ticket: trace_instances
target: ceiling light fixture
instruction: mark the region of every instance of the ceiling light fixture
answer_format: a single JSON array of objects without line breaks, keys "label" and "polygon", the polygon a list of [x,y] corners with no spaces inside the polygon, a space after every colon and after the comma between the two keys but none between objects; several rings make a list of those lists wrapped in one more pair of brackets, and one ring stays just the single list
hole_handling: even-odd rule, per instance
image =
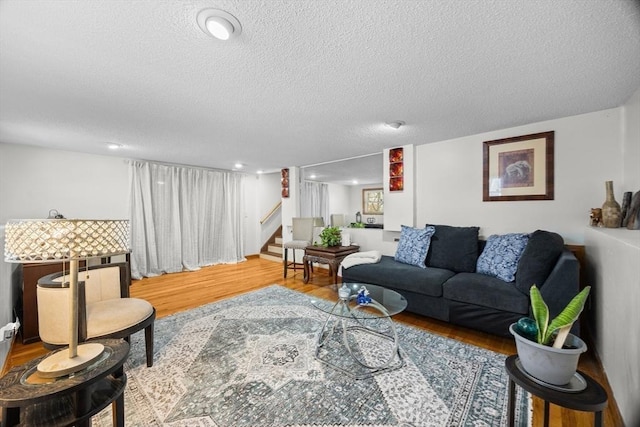
[{"label": "ceiling light fixture", "polygon": [[122,148],[123,146],[122,144],[114,143],[108,143],[107,147],[111,150],[116,150]]},{"label": "ceiling light fixture", "polygon": [[204,9],[197,14],[197,22],[202,31],[206,34],[220,40],[228,40],[233,37],[237,37],[241,33],[242,29],[240,22],[232,15],[224,11],[217,9]]},{"label": "ceiling light fixture", "polygon": [[386,126],[397,130],[398,129],[402,126],[406,124],[404,121],[396,120],[398,121],[389,122],[385,123]]},{"label": "ceiling light fixture", "polygon": [[242,169],[244,165],[240,163],[237,163],[233,166],[237,169]]}]

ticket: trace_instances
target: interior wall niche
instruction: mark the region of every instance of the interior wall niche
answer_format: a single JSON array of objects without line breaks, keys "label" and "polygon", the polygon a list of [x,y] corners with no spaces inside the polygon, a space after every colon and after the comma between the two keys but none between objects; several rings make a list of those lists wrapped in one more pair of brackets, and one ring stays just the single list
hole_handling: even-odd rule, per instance
[{"label": "interior wall niche", "polygon": [[[383,183],[383,160],[382,153],[373,154],[361,157],[339,160],[320,164],[304,166],[301,168],[302,172],[302,180],[321,182],[349,186],[358,185],[375,186]],[[357,184],[353,182],[357,180]]]}]

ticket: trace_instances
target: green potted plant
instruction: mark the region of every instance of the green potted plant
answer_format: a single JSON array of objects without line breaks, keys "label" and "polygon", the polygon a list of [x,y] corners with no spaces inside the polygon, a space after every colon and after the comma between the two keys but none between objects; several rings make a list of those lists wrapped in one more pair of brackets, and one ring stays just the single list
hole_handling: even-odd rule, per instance
[{"label": "green potted plant", "polygon": [[321,245],[325,247],[338,246],[341,244],[341,230],[337,227],[325,227],[321,232],[319,236],[321,241]]},{"label": "green potted plant", "polygon": [[535,320],[524,318],[510,326],[510,332],[515,338],[518,355],[523,368],[527,373],[544,382],[559,386],[567,384],[575,374],[580,354],[586,351],[587,347],[583,340],[570,333],[570,329],[581,313],[590,291],[590,286],[586,287],[571,300],[558,316],[549,323],[549,310],[537,287],[533,285],[530,289],[530,297],[533,315]]}]

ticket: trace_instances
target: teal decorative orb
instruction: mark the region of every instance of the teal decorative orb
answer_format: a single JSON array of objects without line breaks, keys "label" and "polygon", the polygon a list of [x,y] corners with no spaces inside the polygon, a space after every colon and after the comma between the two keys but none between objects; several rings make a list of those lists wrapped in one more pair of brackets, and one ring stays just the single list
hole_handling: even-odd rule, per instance
[{"label": "teal decorative orb", "polygon": [[524,337],[533,341],[537,341],[537,335],[538,329],[535,320],[527,317],[522,317],[524,318],[519,319],[516,325],[518,333]]}]

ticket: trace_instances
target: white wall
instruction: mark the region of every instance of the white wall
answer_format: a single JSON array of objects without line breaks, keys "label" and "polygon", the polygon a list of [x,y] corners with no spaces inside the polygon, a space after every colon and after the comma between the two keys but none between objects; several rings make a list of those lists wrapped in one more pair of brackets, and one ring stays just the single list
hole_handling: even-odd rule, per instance
[{"label": "white wall", "polygon": [[[329,210],[330,214],[345,214],[345,222],[348,222],[349,215],[351,210],[350,207],[352,202],[351,199],[351,186],[328,183],[329,205]],[[330,218],[326,218],[325,225],[330,225]],[[355,211],[351,212],[351,216],[355,216]]]},{"label": "white wall", "polygon": [[[622,128],[623,158],[623,175],[624,191],[632,191],[635,195],[635,192],[640,191],[640,88],[633,95],[622,107],[622,115],[623,119]],[[619,204],[622,200],[618,199]]]},{"label": "white wall", "polygon": [[[279,171],[275,173],[263,174],[258,176],[257,195],[254,197],[257,202],[257,223],[272,210],[281,200],[281,174]],[[259,235],[257,238],[258,252],[262,245],[266,242],[282,223],[282,209],[281,209],[259,227]],[[247,254],[256,253],[248,251]]]},{"label": "white wall", "polygon": [[[15,296],[16,292],[13,292],[12,285],[11,276],[17,265],[3,262],[0,262],[0,327],[4,326],[8,323],[14,321],[12,308],[15,303]],[[6,340],[0,343],[0,372],[10,349],[10,340]],[[1,253],[4,253],[4,222],[0,226],[0,249]]]},{"label": "white wall", "polygon": [[50,209],[56,209],[67,218],[127,219],[129,214],[129,192],[128,169],[124,160],[120,158],[79,153],[0,143],[0,155],[2,167],[0,171],[0,223],[4,224],[10,218],[46,218]]},{"label": "white wall", "polygon": [[[28,218],[46,218],[50,209],[55,209],[68,218],[129,219],[129,176],[127,163],[123,158],[96,155],[19,145],[0,143],[0,224],[4,225],[9,219]],[[259,238],[258,181],[249,176],[244,185],[244,203],[243,210],[245,229],[245,254],[258,254],[260,247]],[[0,277],[0,327],[12,319],[12,307],[17,296],[10,288],[12,270],[16,267],[1,260]],[[7,346],[0,343],[0,366],[4,361]],[[2,228],[2,242],[4,245],[4,236]],[[274,199],[279,198],[279,189]]]},{"label": "white wall", "polygon": [[[601,206],[605,199],[604,181],[613,180],[617,200],[621,200],[623,191],[622,178],[622,145],[620,133],[621,109],[616,108],[598,112],[543,122],[435,143],[418,146],[416,162],[417,176],[417,225],[427,223],[458,225],[476,225],[481,227],[480,233],[484,236],[510,232],[529,232],[541,229],[555,231],[562,235],[567,243],[580,244],[584,242],[584,227],[588,222],[590,208]],[[482,141],[499,139],[535,133],[555,130],[555,199],[546,201],[516,201],[482,202]]]},{"label": "white wall", "polygon": [[626,425],[631,426],[640,426],[640,407],[637,400],[640,395],[640,372],[639,368],[640,352],[640,335],[637,331],[637,327],[640,323],[640,249],[640,231],[633,231],[621,228],[613,229],[585,227],[585,239],[588,284],[592,285],[592,305],[589,309],[590,319],[590,329],[596,349],[614,394],[615,399]]},{"label": "white wall", "polygon": [[[593,304],[590,323],[595,345],[624,421],[627,426],[640,425],[640,408],[637,403],[640,392],[640,371],[637,364],[640,359],[640,339],[636,329],[640,322],[640,262],[640,231],[621,229],[600,229],[585,227],[585,245],[588,283],[592,285]],[[623,180],[616,193],[616,199],[621,202],[620,194],[624,191],[640,192],[640,88],[621,108],[622,115],[621,128]]]},{"label": "white wall", "polygon": [[328,185],[329,190],[330,210],[332,214],[345,214],[345,224],[355,222],[356,212],[361,212],[362,216],[362,221],[366,223],[367,218],[373,218],[375,223],[383,223],[384,219],[384,215],[364,215],[362,201],[362,189],[382,188],[382,184],[350,185],[329,184]]}]

